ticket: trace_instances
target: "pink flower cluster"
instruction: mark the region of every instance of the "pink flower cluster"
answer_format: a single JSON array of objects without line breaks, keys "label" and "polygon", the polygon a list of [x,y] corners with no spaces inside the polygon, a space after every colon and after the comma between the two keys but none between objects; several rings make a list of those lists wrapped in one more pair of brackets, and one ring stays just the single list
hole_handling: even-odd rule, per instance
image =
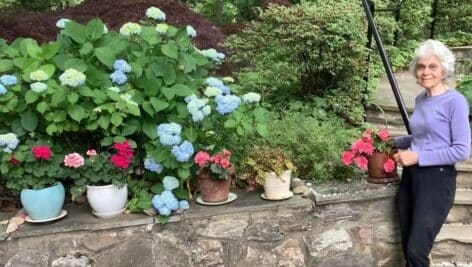
[{"label": "pink flower cluster", "polygon": [[[361,138],[353,142],[349,150],[344,151],[341,156],[342,163],[346,166],[353,164],[362,170],[367,169],[368,161],[368,157],[372,155],[374,151],[384,152],[377,148],[383,146],[385,149],[387,146],[387,142],[391,139],[387,129],[381,129],[377,132],[371,129],[366,129],[363,133]],[[391,157],[388,157],[383,166],[385,172],[389,173],[395,170],[395,163]]]},{"label": "pink flower cluster", "polygon": [[226,169],[230,167],[231,165],[230,160],[231,152],[228,150],[223,150],[223,151],[212,156],[207,152],[205,151],[200,151],[196,154],[194,158],[194,162],[201,168],[207,167],[208,164],[212,164],[213,163],[219,165],[223,168]]},{"label": "pink flower cluster", "polygon": [[68,167],[75,168],[75,169],[80,167],[84,165],[84,158],[78,153],[71,153],[67,155],[66,155],[64,159],[64,165]]},{"label": "pink flower cluster", "polygon": [[50,148],[47,146],[42,145],[38,146],[34,146],[32,147],[32,151],[34,155],[35,158],[40,159],[48,160],[51,158],[52,152]]},{"label": "pink flower cluster", "polygon": [[115,166],[124,170],[128,168],[134,155],[134,149],[129,145],[128,141],[124,141],[123,143],[118,143],[114,144],[113,148],[117,151],[117,153],[111,156],[110,159]]}]

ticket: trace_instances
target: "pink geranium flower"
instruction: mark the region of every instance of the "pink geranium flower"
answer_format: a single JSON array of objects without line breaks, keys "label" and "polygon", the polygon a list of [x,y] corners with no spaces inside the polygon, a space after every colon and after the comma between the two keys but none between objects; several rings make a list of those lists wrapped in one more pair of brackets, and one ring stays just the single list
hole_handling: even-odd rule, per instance
[{"label": "pink geranium flower", "polygon": [[392,145],[391,138],[386,128],[378,130],[367,129],[362,133],[361,137],[353,142],[348,150],[344,151],[341,155],[341,160],[343,165],[348,166],[355,166],[362,170],[367,169],[369,160],[372,155],[376,152],[384,152],[388,154],[390,158],[386,158],[385,162],[383,162],[383,165],[385,172],[394,172],[396,167],[395,162],[391,158],[391,154],[393,153],[393,149]]},{"label": "pink geranium flower", "polygon": [[355,158],[354,157],[353,162],[356,164],[359,169],[363,170],[367,169],[368,161],[366,157],[363,156],[359,156]]},{"label": "pink geranium flower", "polygon": [[385,161],[385,162],[383,166],[385,172],[390,173],[394,171],[395,169],[395,163],[393,159],[389,158]]},{"label": "pink geranium flower", "polygon": [[126,156],[119,154],[115,154],[111,156],[110,159],[114,165],[115,166],[124,170],[128,168],[130,164],[131,160],[131,159]]},{"label": "pink geranium flower", "polygon": [[377,135],[378,135],[379,138],[383,141],[387,141],[390,137],[388,132],[387,129],[383,128],[384,129],[380,129]]},{"label": "pink geranium flower", "polygon": [[210,157],[208,153],[204,151],[200,151],[195,155],[194,160],[194,162],[200,167],[202,167],[209,161]]},{"label": "pink geranium flower", "polygon": [[371,155],[374,151],[374,147],[371,142],[362,141],[358,144],[358,146],[357,148],[358,152],[368,154],[366,155]]},{"label": "pink geranium flower", "polygon": [[351,151],[344,151],[341,156],[342,163],[346,166],[349,166],[352,162],[353,158],[355,157],[355,153]]},{"label": "pink geranium flower", "polygon": [[71,153],[67,155],[66,155],[64,159],[64,165],[68,167],[74,168],[78,168],[84,165],[84,159],[80,154],[76,153]]},{"label": "pink geranium flower", "polygon": [[97,154],[96,150],[95,149],[91,149],[86,151],[86,155],[91,156],[96,156]]},{"label": "pink geranium flower", "polygon": [[229,159],[225,157],[220,160],[220,164],[223,168],[227,169],[230,165]]}]

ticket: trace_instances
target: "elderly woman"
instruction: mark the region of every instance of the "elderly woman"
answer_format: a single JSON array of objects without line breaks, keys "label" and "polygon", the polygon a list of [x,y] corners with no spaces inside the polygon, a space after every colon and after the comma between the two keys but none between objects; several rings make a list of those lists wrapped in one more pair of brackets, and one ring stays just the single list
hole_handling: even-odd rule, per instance
[{"label": "elderly woman", "polygon": [[426,40],[415,52],[415,57],[410,66],[410,70],[424,90],[415,98],[415,109],[410,119],[410,126],[412,134],[395,138],[396,147],[400,150],[393,156],[397,163],[403,166],[403,171],[399,191],[399,215],[402,243],[406,266],[429,266],[429,257],[433,243],[453,204],[456,186],[456,174],[455,163],[469,158],[471,146],[471,135],[469,123],[469,106],[463,95],[446,85],[453,74],[455,60],[451,51],[441,42],[433,40]]}]

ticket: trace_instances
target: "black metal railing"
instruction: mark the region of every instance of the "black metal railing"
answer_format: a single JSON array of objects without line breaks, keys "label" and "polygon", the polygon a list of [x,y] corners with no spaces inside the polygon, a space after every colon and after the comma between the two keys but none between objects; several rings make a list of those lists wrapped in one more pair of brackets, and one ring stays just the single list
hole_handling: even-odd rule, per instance
[{"label": "black metal railing", "polygon": [[379,33],[376,25],[371,11],[371,7],[368,2],[368,0],[362,0],[363,6],[367,17],[369,28],[369,32],[374,38],[385,70],[395,98],[397,104],[399,109],[406,129],[409,135],[411,133],[409,123],[409,119],[405,104],[402,97],[395,78],[386,53]]}]

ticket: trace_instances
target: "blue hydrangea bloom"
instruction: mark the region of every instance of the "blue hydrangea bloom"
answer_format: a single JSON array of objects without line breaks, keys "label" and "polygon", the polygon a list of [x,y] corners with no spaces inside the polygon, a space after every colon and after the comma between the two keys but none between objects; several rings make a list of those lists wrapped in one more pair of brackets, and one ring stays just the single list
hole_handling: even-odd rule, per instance
[{"label": "blue hydrangea bloom", "polygon": [[191,95],[186,97],[185,96],[184,100],[186,103],[190,103],[192,100],[197,98],[198,97],[194,94]]},{"label": "blue hydrangea bloom", "polygon": [[168,190],[161,192],[161,199],[164,203],[164,206],[168,208],[172,211],[174,211],[178,209],[179,205],[178,201],[174,194],[170,191],[166,191]]},{"label": "blue hydrangea bloom", "polygon": [[16,134],[12,133],[6,133],[8,134],[4,134],[0,135],[0,148],[2,148],[4,152],[9,153],[11,153],[17,147],[19,143],[19,139],[17,138]]},{"label": "blue hydrangea bloom", "polygon": [[46,83],[40,82],[36,82],[31,84],[30,85],[31,90],[35,92],[40,93],[46,90],[47,90],[48,86]]},{"label": "blue hydrangea bloom", "polygon": [[81,72],[72,68],[65,70],[59,77],[60,82],[61,80],[61,85],[67,85],[73,87],[77,87],[84,84],[86,80],[86,76]]},{"label": "blue hydrangea bloom", "polygon": [[158,125],[157,129],[157,133],[159,137],[159,140],[161,144],[167,146],[171,146],[179,144],[181,141],[181,136],[180,136],[182,128],[181,125],[171,122],[173,123],[165,123]]},{"label": "blue hydrangea bloom", "polygon": [[7,89],[1,84],[0,85],[0,95],[3,95],[7,93]]},{"label": "blue hydrangea bloom", "polygon": [[193,38],[197,36],[197,32],[196,31],[192,26],[188,25],[186,27],[186,31],[188,36]]},{"label": "blue hydrangea bloom", "polygon": [[17,84],[17,80],[16,76],[7,74],[0,76],[0,83],[4,85],[4,86],[8,86],[15,85]]},{"label": "blue hydrangea bloom", "polygon": [[220,88],[224,86],[223,80],[222,82],[220,79],[213,77],[209,77],[206,79],[206,83],[210,86],[215,87],[222,89]]},{"label": "blue hydrangea bloom", "polygon": [[181,200],[179,203],[179,209],[184,210],[189,209],[189,204],[187,200]]},{"label": "blue hydrangea bloom", "polygon": [[250,92],[242,96],[243,103],[244,102],[251,103],[255,103],[260,101],[261,97],[261,95],[253,92]]},{"label": "blue hydrangea bloom", "polygon": [[163,179],[163,185],[165,190],[170,191],[179,187],[180,184],[177,178],[173,176],[165,176]]},{"label": "blue hydrangea bloom", "polygon": [[156,20],[163,21],[166,19],[166,15],[163,11],[158,8],[154,7],[151,7],[147,9],[145,14],[146,14],[147,17],[151,18]]},{"label": "blue hydrangea bloom", "polygon": [[60,19],[56,22],[56,25],[57,27],[62,29],[65,28],[66,23],[71,21],[70,19],[62,18]]},{"label": "blue hydrangea bloom", "polygon": [[223,94],[226,95],[227,95],[231,94],[231,90],[228,86],[224,85],[219,89],[221,89]]},{"label": "blue hydrangea bloom", "polygon": [[132,68],[131,67],[126,61],[122,59],[119,59],[115,61],[113,67],[116,70],[118,70],[124,73],[128,73],[131,72]]},{"label": "blue hydrangea bloom", "polygon": [[145,169],[147,169],[153,172],[160,174],[163,170],[163,165],[159,163],[155,162],[155,160],[151,157],[149,156],[145,159],[144,164]]},{"label": "blue hydrangea bloom", "polygon": [[161,196],[156,194],[157,195],[154,195],[152,199],[152,203],[154,207],[154,208],[158,209],[164,207],[165,205],[161,198]]},{"label": "blue hydrangea bloom", "polygon": [[165,191],[159,195],[155,195],[152,199],[152,203],[155,209],[158,210],[159,214],[164,216],[168,216],[172,213],[170,212],[177,210],[179,207],[179,203],[177,199],[171,191]]},{"label": "blue hydrangea bloom", "polygon": [[218,52],[216,57],[218,58],[216,59],[223,60],[225,58],[225,54],[220,52]]},{"label": "blue hydrangea bloom", "polygon": [[118,70],[116,70],[116,71],[111,74],[110,73],[110,78],[111,78],[113,83],[115,83],[119,85],[121,85],[127,82],[127,77],[122,71]]},{"label": "blue hydrangea bloom", "polygon": [[171,152],[175,157],[177,161],[182,162],[186,162],[190,159],[194,152],[193,144],[186,140],[179,146],[175,145],[172,149]]},{"label": "blue hydrangea bloom", "polygon": [[216,109],[219,114],[224,115],[232,112],[237,109],[241,102],[241,100],[239,97],[232,95],[225,95],[223,96],[216,96],[215,99],[217,105]]},{"label": "blue hydrangea bloom", "polygon": [[159,208],[158,211],[160,215],[165,216],[169,216],[171,214],[171,210],[168,208],[164,206],[164,207]]},{"label": "blue hydrangea bloom", "polygon": [[211,108],[207,103],[206,101],[201,99],[196,98],[191,101],[191,102],[187,104],[187,108],[189,112],[192,116],[193,121],[196,122],[202,121],[203,119],[211,113]]}]

